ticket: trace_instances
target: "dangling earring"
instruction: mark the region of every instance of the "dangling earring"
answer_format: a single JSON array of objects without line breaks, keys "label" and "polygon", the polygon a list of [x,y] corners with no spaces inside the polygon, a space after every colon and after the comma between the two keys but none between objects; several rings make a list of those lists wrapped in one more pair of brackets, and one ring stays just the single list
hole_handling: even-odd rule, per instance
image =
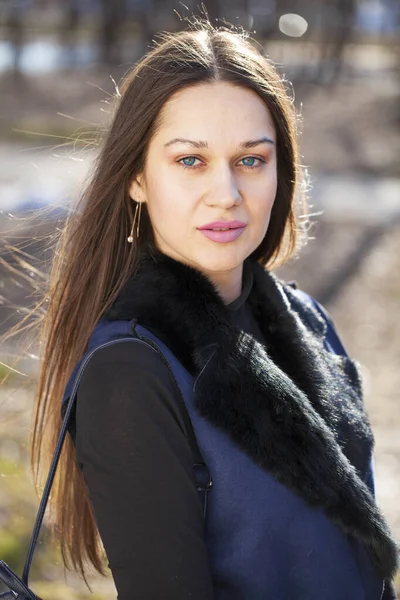
[{"label": "dangling earring", "polygon": [[137,232],[136,234],[138,238],[139,236],[140,219],[141,211],[141,202],[138,202],[136,206],[134,217],[130,234],[127,240],[130,243],[132,243],[134,238],[133,237],[133,233],[136,221],[136,220],[138,214],[138,219]]}]

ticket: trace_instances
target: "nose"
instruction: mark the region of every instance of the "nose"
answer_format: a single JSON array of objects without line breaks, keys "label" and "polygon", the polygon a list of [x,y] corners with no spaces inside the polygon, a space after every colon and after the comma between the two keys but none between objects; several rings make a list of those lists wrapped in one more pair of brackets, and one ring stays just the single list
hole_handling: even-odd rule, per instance
[{"label": "nose", "polygon": [[236,179],[229,166],[221,166],[214,174],[211,182],[209,191],[205,198],[205,203],[210,206],[219,206],[223,208],[227,208],[241,202],[242,198],[240,192]]}]

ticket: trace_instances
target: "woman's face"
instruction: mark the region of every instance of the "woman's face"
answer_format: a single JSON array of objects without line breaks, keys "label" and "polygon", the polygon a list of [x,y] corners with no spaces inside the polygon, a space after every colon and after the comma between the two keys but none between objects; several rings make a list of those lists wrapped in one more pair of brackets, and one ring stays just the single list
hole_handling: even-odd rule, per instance
[{"label": "woman's face", "polygon": [[[266,233],[277,188],[276,132],[269,110],[256,92],[225,82],[217,82],[196,85],[179,91],[167,101],[161,112],[158,130],[150,141],[144,173],[131,183],[129,192],[132,198],[146,203],[153,228],[157,247],[166,254],[200,270],[211,276],[227,277],[229,272],[241,273],[242,263],[262,241]],[[216,221],[239,221],[245,225],[237,237],[231,234],[202,232],[199,228]],[[217,241],[211,237],[228,235],[228,241]]]}]

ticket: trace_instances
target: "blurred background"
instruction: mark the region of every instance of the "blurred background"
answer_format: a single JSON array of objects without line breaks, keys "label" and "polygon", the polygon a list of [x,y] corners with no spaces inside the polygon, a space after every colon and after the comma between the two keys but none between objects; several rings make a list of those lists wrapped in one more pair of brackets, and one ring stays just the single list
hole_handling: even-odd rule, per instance
[{"label": "blurred background", "polygon": [[[95,135],[110,119],[110,100],[118,91],[118,81],[150,47],[155,33],[186,28],[185,18],[207,12],[211,21],[219,20],[244,27],[265,49],[289,83],[301,121],[301,160],[309,171],[312,224],[309,241],[298,259],[276,271],[284,279],[292,279],[323,303],[333,317],[347,350],[361,365],[364,377],[365,398],[376,440],[375,460],[377,499],[398,539],[400,535],[400,314],[400,1],[394,0],[218,0],[200,4],[191,0],[181,3],[165,0],[4,0],[0,2],[0,325],[2,333],[16,323],[36,300],[51,259],[51,239],[61,227],[67,206],[76,199],[96,152]],[[35,351],[25,353],[15,373],[7,368],[21,352],[20,340],[10,339],[1,349],[0,376],[8,376],[0,389],[0,557],[21,574],[38,504],[33,491],[28,462],[31,405],[38,362]],[[32,566],[31,583],[36,593],[52,600],[90,597],[84,583],[70,573],[64,573],[58,550],[48,544],[46,518]],[[111,577],[90,579],[94,600],[117,597]]]}]

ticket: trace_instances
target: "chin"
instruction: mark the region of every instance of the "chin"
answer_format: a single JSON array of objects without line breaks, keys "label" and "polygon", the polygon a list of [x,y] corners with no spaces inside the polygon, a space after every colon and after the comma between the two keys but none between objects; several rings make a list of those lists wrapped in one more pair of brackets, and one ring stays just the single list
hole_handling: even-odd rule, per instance
[{"label": "chin", "polygon": [[207,251],[206,253],[201,253],[193,258],[192,262],[196,263],[202,270],[213,272],[218,272],[231,271],[239,267],[243,262],[247,256],[247,254],[231,248],[221,252],[219,252],[219,248],[216,248],[214,252]]}]

